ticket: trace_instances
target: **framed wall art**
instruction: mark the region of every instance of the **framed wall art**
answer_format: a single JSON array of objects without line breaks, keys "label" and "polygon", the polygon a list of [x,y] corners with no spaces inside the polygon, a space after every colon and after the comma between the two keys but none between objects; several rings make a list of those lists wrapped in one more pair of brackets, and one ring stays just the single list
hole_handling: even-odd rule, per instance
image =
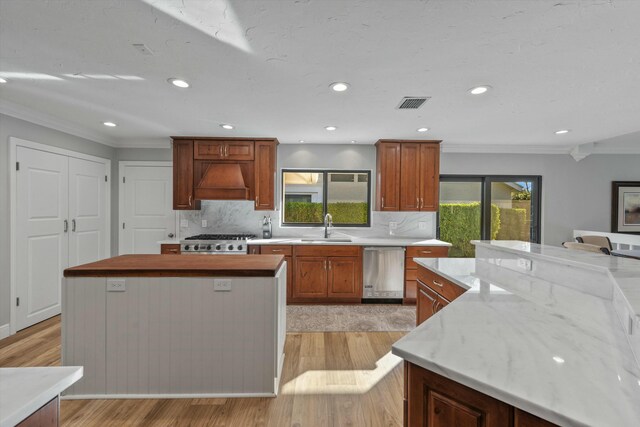
[{"label": "framed wall art", "polygon": [[640,181],[631,182],[615,181],[612,184],[612,206],[611,231],[615,233],[619,233],[640,234]]}]

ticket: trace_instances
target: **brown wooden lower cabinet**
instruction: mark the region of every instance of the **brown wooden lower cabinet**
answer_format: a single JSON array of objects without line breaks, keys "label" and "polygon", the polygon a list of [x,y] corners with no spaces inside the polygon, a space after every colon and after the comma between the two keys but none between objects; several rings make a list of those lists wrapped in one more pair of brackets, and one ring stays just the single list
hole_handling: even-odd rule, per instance
[{"label": "brown wooden lower cabinet", "polygon": [[405,362],[405,411],[404,426],[409,427],[550,427],[555,425],[518,409],[512,406],[442,376],[427,370],[409,362]]},{"label": "brown wooden lower cabinet", "polygon": [[57,396],[28,417],[19,423],[16,427],[55,427],[59,426],[59,399]]},{"label": "brown wooden lower cabinet", "polygon": [[181,254],[181,251],[180,244],[161,244],[160,247],[161,254]]},{"label": "brown wooden lower cabinet", "polygon": [[448,256],[448,246],[407,246],[405,254],[405,284],[403,304],[416,304],[417,294],[417,288],[416,271],[418,266],[412,258],[440,258]]}]

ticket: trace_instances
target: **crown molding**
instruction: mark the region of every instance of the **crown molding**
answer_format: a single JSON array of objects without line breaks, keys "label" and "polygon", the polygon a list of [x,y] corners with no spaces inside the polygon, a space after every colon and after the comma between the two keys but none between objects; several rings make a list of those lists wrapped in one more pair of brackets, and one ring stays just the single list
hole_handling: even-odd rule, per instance
[{"label": "crown molding", "polygon": [[442,152],[447,153],[474,153],[481,154],[483,153],[492,154],[569,154],[573,148],[572,146],[530,145],[517,145],[495,144],[447,144],[446,141],[441,144]]},{"label": "crown molding", "polygon": [[0,114],[3,114],[62,132],[105,145],[112,147],[117,147],[118,145],[115,139],[107,137],[104,135],[69,122],[65,120],[33,109],[4,99],[0,99]]}]

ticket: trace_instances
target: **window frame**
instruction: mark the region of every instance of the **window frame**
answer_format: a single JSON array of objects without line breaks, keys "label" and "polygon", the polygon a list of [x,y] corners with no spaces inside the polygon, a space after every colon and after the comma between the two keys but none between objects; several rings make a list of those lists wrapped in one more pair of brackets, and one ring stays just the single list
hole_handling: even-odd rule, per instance
[{"label": "window frame", "polygon": [[[467,175],[450,174],[452,175],[440,175],[440,182],[477,182],[481,183],[481,240],[490,240],[491,232],[491,184],[494,182],[503,182],[507,181],[512,182],[528,181],[532,182],[531,200],[532,206],[531,212],[530,243],[541,243],[542,227],[541,209],[542,195],[542,176],[538,175]],[[439,210],[436,219],[437,223],[436,236],[440,239],[440,215]]]},{"label": "window frame", "polygon": [[[371,227],[372,205],[371,203],[372,199],[372,171],[364,169],[329,169],[307,168],[283,168],[281,171],[281,227],[302,227],[311,228],[324,226],[324,222],[316,223],[299,223],[285,222],[285,202],[286,192],[284,175],[288,172],[295,173],[318,173],[323,176],[322,197],[323,212],[322,217],[326,217],[328,206],[328,198],[329,174],[333,173],[358,174],[367,174],[367,222],[364,224],[346,224],[333,222],[333,227],[350,228],[366,228]],[[358,183],[356,176],[354,183]]]}]

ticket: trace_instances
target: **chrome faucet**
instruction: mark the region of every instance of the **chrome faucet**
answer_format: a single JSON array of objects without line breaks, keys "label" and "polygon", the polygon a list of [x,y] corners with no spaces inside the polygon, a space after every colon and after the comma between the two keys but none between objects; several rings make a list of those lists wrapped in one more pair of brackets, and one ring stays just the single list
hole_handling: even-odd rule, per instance
[{"label": "chrome faucet", "polygon": [[331,233],[331,229],[333,225],[332,222],[332,218],[331,214],[327,213],[324,218],[324,238],[328,238],[329,237]]}]

